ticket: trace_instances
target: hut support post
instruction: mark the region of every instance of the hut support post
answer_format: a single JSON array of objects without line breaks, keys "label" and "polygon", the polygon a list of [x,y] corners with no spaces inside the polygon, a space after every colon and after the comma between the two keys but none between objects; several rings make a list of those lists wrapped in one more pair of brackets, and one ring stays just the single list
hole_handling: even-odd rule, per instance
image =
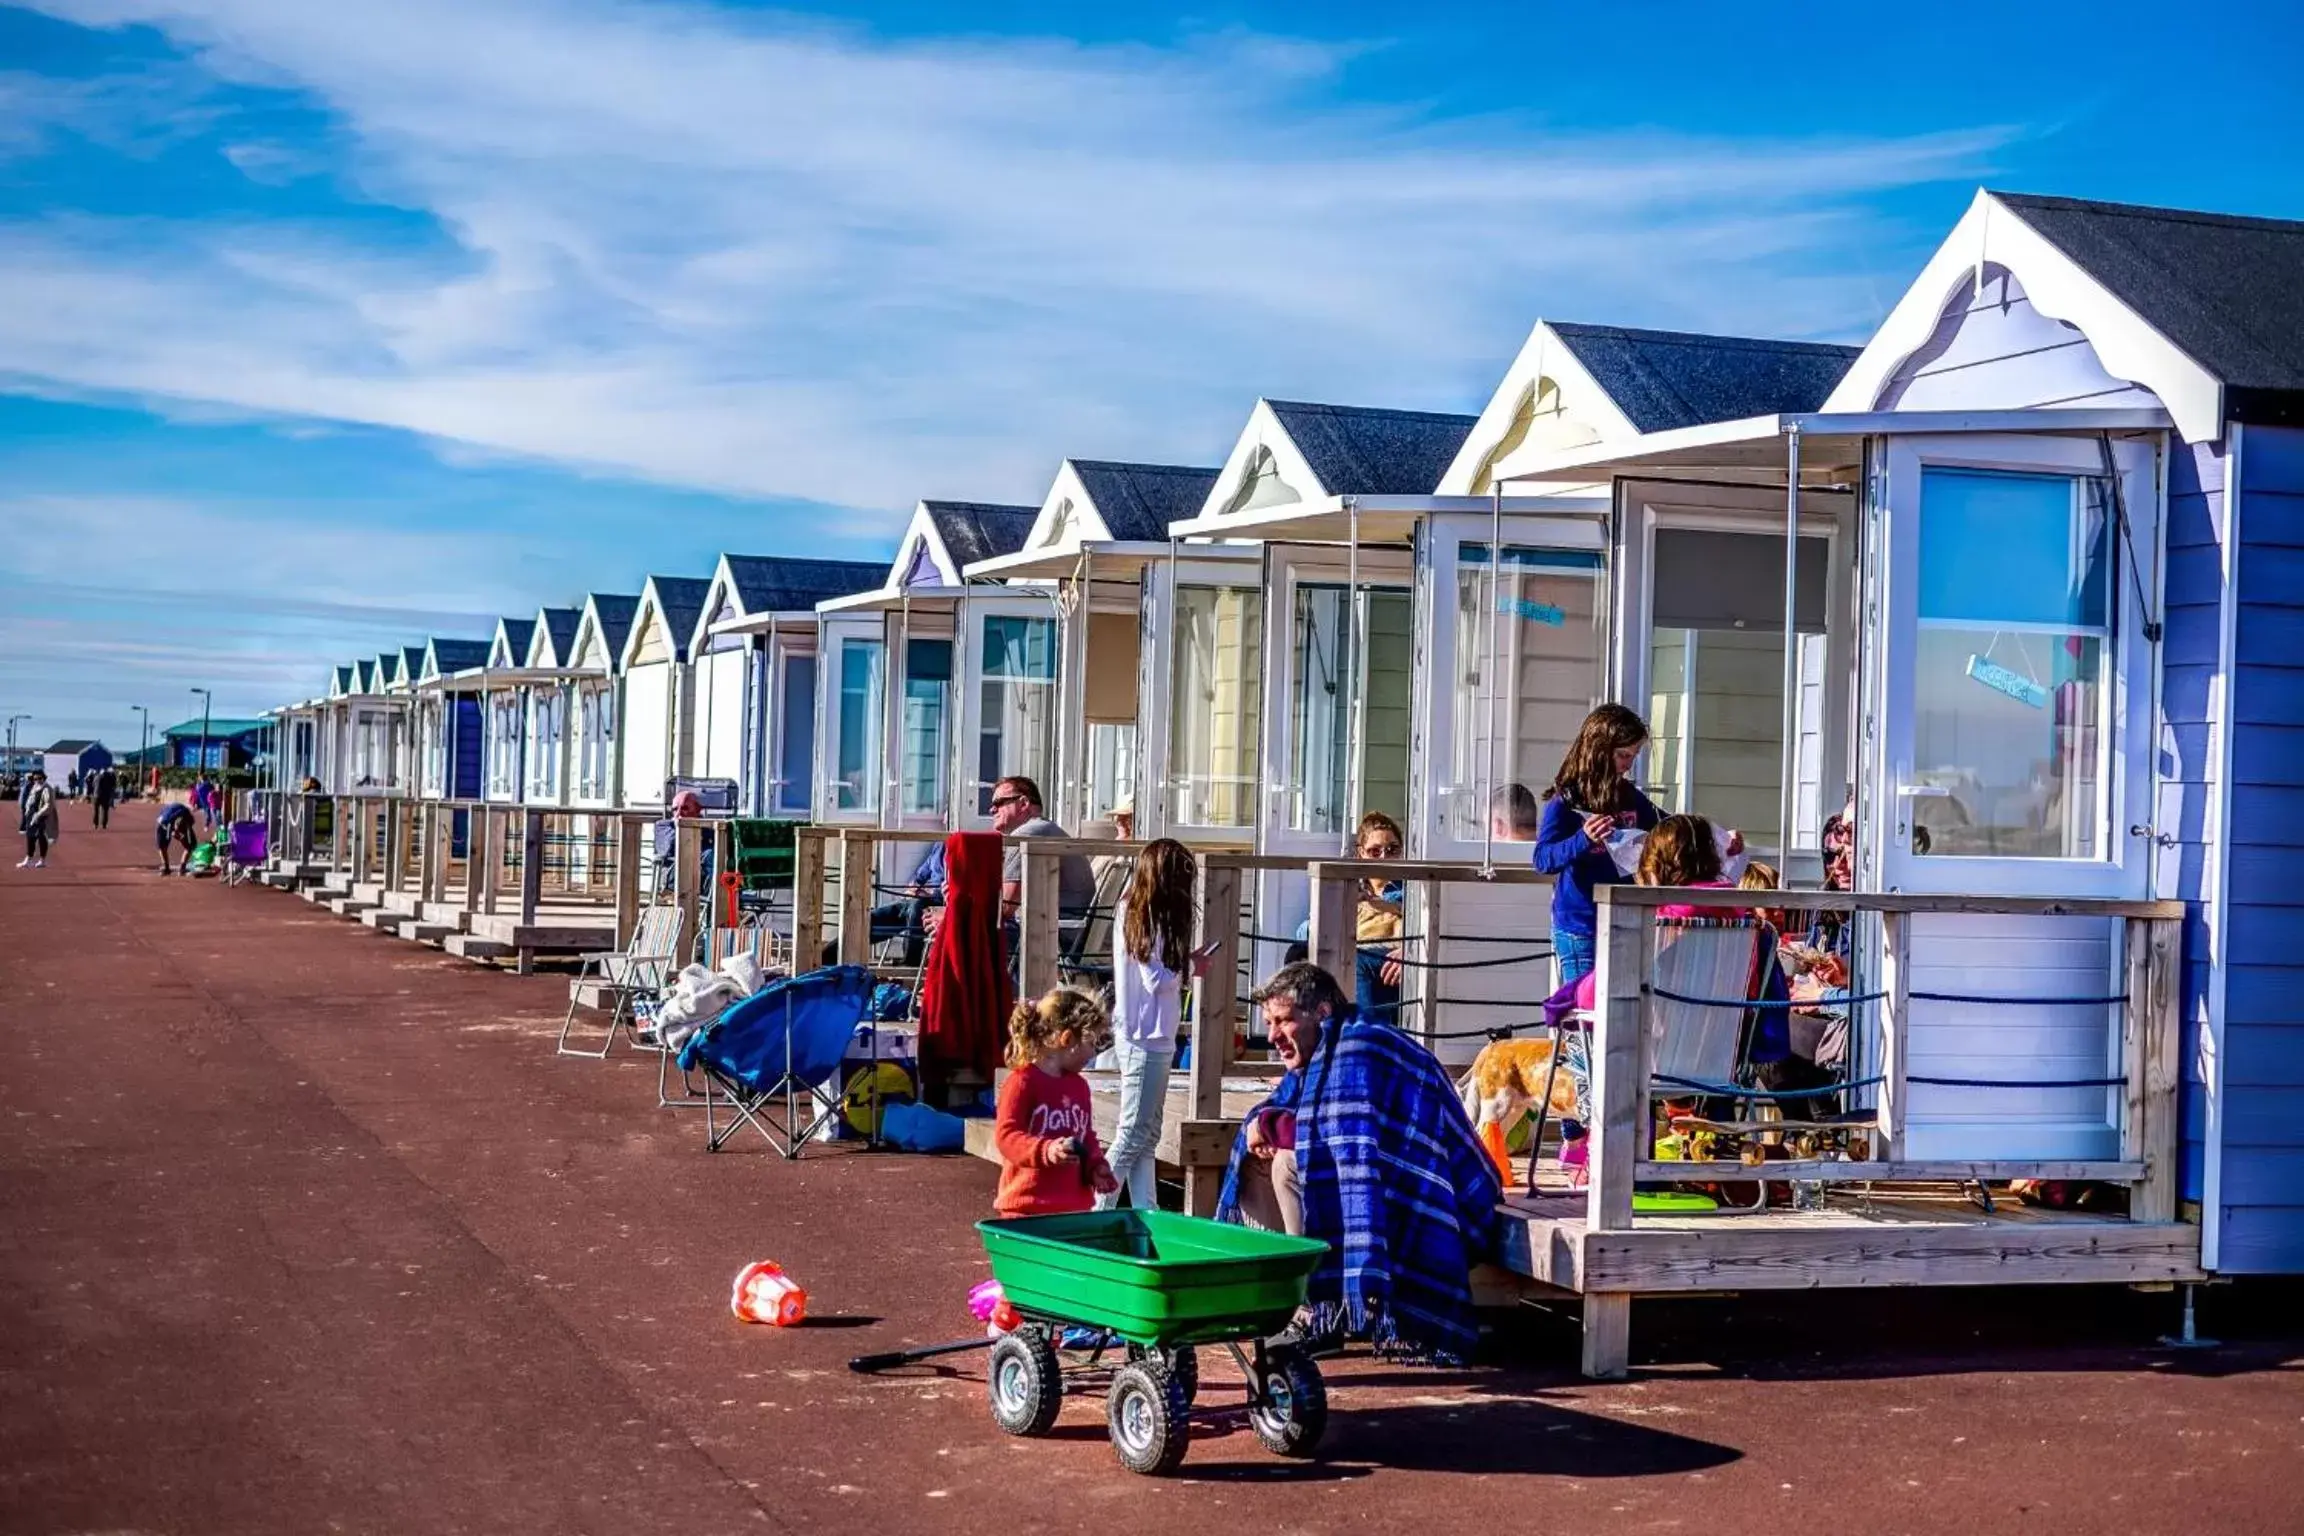
[{"label": "hut support post", "polygon": [[[1242,870],[1219,855],[1203,860],[1201,933],[1215,946],[1204,975],[1193,984],[1194,1016],[1188,1118],[1192,1123],[1221,1120],[1224,1071],[1231,1063],[1238,1017],[1237,995],[1241,946]],[[1224,1173],[1224,1163],[1186,1163],[1186,1209],[1197,1216],[1214,1215]]]},{"label": "hut support post", "polygon": [[792,969],[797,973],[814,967],[822,950],[828,861],[827,843],[834,834],[819,827],[803,827],[796,830],[795,853]]},{"label": "hut support post", "polygon": [[[1643,993],[1654,935],[1647,910],[1610,902],[1611,887],[1600,888],[1601,941],[1597,958],[1596,995],[1600,1003],[1592,1049],[1596,1119],[1592,1127],[1586,1225],[1593,1232],[1630,1231],[1635,1163],[1653,1143],[1648,1128],[1648,1034]],[[1628,1371],[1630,1295],[1622,1292],[1587,1291],[1584,1302],[1582,1368],[1589,1379],[1618,1379]]]},{"label": "hut support post", "polygon": [[1337,980],[1348,996],[1352,995],[1357,958],[1356,934],[1357,896],[1353,877],[1336,874],[1325,863],[1315,862],[1308,866],[1311,907],[1309,943],[1309,957]]},{"label": "hut support post", "polygon": [[841,834],[841,903],[837,958],[842,965],[870,966],[872,958],[870,926],[878,840],[870,830],[848,829]]},{"label": "hut support post", "polygon": [[2125,1079],[2122,1132],[2122,1160],[2143,1163],[2143,1173],[2130,1189],[2130,1218],[2142,1222],[2171,1222],[2177,1213],[2179,1136],[2177,1120],[2181,1090],[2180,1009],[2177,981],[2181,939],[2180,921],[2132,918],[2125,920],[2126,998],[2123,1014],[2123,1075]]},{"label": "hut support post", "polygon": [[707,829],[703,822],[683,817],[675,822],[674,853],[674,899],[677,912],[673,949],[676,967],[693,953],[699,930],[703,839]]},{"label": "hut support post", "polygon": [[1057,854],[1042,851],[1029,840],[1024,843],[1020,922],[1020,995],[1025,998],[1037,998],[1057,984],[1060,922],[1059,898],[1061,860]]},{"label": "hut support post", "polygon": [[[522,813],[521,878],[517,927],[522,938],[536,925],[541,892],[544,840],[544,817],[542,811],[528,810]],[[531,974],[534,966],[534,949],[522,944],[516,950],[516,969],[519,974]]]},{"label": "hut support post", "polygon": [[626,951],[636,928],[641,899],[642,822],[628,814],[615,817],[615,950]]}]

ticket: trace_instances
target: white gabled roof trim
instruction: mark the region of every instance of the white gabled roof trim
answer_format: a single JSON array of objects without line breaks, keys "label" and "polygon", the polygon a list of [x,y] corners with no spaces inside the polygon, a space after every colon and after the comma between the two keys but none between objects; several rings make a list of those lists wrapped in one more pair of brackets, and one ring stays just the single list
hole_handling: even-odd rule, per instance
[{"label": "white gabled roof trim", "polygon": [[1299,492],[1304,501],[1317,501],[1330,494],[1311,468],[1266,400],[1260,398],[1252,411],[1250,419],[1228,455],[1215,484],[1193,523],[1202,525],[1227,516],[1222,509],[1237,496],[1260,457],[1260,450],[1269,450],[1279,479]]},{"label": "white gabled roof trim", "polygon": [[[1618,441],[1638,435],[1638,430],[1545,321],[1539,320],[1533,327],[1437,488],[1442,495],[1486,494],[1472,486],[1476,472],[1512,428],[1524,397],[1533,393],[1540,399],[1543,380],[1550,379],[1558,392],[1561,413],[1589,423],[1602,441]],[[1509,459],[1495,465],[1496,473],[1505,474]]]},{"label": "white gabled roof trim", "polygon": [[2021,213],[1982,191],[1885,320],[1822,408],[1827,413],[1871,412],[1905,361],[1931,339],[1953,294],[1988,261],[2009,269],[2039,313],[2078,327],[2108,372],[2150,390],[2165,406],[2179,434],[2188,442],[2214,441],[2224,434],[2222,383],[2023,220]]}]

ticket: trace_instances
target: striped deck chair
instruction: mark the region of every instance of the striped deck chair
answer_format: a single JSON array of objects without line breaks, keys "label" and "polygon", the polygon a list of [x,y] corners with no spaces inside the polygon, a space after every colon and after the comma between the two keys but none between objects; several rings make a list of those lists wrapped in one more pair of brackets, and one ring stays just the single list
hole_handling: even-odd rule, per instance
[{"label": "striped deck chair", "polygon": [[[673,950],[680,918],[676,906],[662,904],[642,908],[626,949],[582,954],[578,976],[570,984],[570,1001],[556,1048],[556,1054],[606,1058],[620,1029],[633,1037],[637,1045],[636,1016],[651,1004],[669,982],[676,968]],[[569,1045],[576,1013],[589,994],[596,1004],[604,1003],[610,1011],[605,1033],[597,1050]]]},{"label": "striped deck chair", "polygon": [[[1658,917],[1649,1004],[1651,1091],[1683,1098],[1704,1088],[1732,1088],[1744,1070],[1742,1056],[1754,1016],[1751,1001],[1759,999],[1766,979],[1771,931],[1755,917]],[[1540,1146],[1551,1094],[1553,1070],[1566,1070],[1573,1086],[1577,1119],[1589,1125],[1593,1118],[1590,1046],[1593,1021],[1589,1013],[1564,1006],[1573,986],[1564,985],[1545,1006],[1553,1047],[1542,1096],[1535,1101],[1531,1149]],[[1536,1194],[1536,1155],[1531,1150],[1528,1191]]]}]

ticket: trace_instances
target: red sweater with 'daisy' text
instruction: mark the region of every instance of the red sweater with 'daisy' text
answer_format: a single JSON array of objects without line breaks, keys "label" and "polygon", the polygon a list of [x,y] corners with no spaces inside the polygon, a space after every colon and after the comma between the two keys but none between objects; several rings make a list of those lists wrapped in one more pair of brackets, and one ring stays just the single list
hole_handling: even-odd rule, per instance
[{"label": "red sweater with 'daisy' text", "polygon": [[[996,1100],[995,1141],[1003,1166],[995,1203],[996,1214],[1004,1217],[1079,1212],[1093,1207],[1092,1176],[1105,1160],[1094,1130],[1091,1093],[1086,1079],[1078,1073],[1055,1074],[1034,1066],[1011,1071],[1002,1082]],[[1059,1145],[1076,1139],[1082,1148],[1081,1157],[1063,1162],[1052,1161],[1051,1154]]]}]

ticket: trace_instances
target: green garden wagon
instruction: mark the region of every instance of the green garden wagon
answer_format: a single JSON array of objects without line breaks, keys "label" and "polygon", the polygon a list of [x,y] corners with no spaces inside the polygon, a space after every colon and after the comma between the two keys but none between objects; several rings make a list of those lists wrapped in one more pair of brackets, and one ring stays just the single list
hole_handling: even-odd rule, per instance
[{"label": "green garden wagon", "polygon": [[978,1225],[997,1282],[1022,1321],[990,1351],[988,1390],[993,1419],[1009,1435],[1041,1436],[1054,1427],[1067,1377],[1057,1349],[1067,1327],[1093,1331],[1100,1340],[1074,1378],[1102,1368],[1106,1349],[1125,1348],[1125,1362],[1111,1371],[1106,1404],[1108,1435],[1123,1466],[1145,1475],[1173,1472],[1186,1454],[1198,1381],[1198,1345],[1223,1345],[1247,1380],[1250,1426],[1267,1449],[1290,1458],[1313,1455],[1326,1428],[1326,1390],[1317,1366],[1304,1350],[1267,1341],[1287,1325],[1304,1299],[1308,1278],[1328,1249],[1322,1242],[1170,1213],[1119,1210],[982,1221]]}]

